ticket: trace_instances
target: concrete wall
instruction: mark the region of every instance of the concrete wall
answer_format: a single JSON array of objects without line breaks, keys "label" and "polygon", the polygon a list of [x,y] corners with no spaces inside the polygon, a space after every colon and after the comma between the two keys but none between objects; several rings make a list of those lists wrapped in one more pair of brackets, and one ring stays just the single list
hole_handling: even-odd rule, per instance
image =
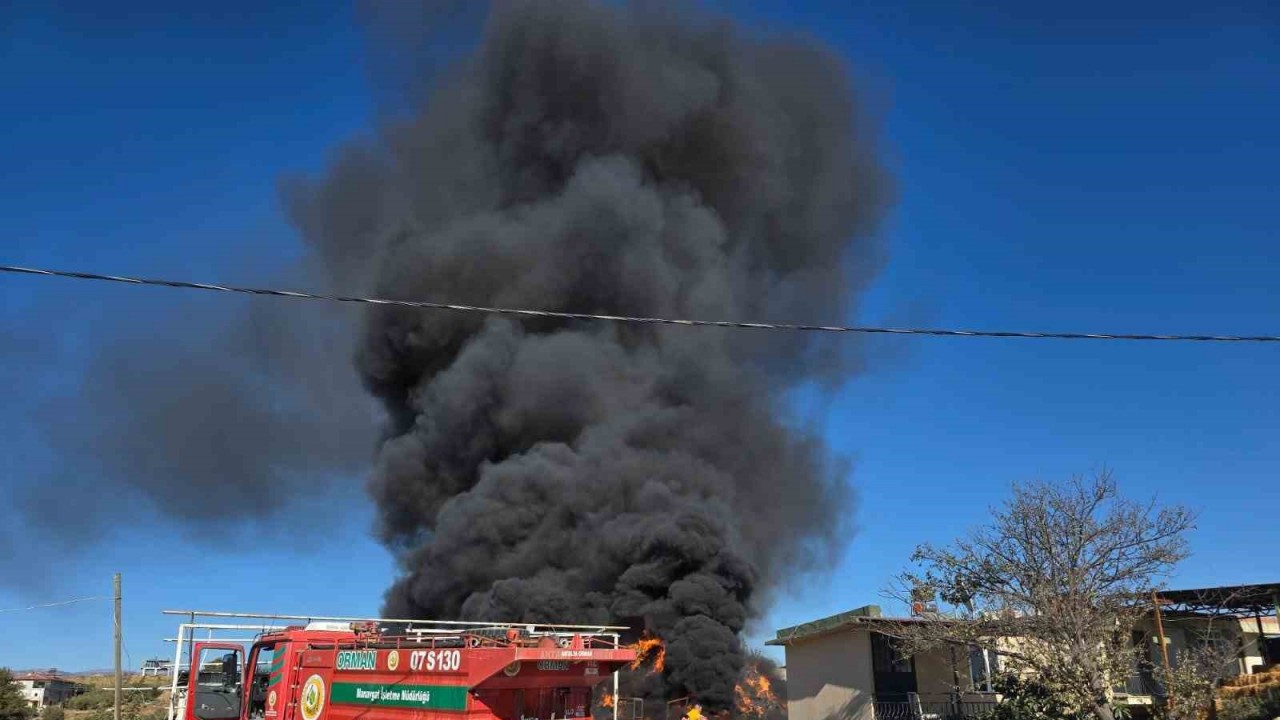
[{"label": "concrete wall", "polygon": [[873,696],[874,684],[869,633],[864,630],[848,630],[801,641],[786,647],[788,719],[793,720],[874,720]]},{"label": "concrete wall", "polygon": [[922,696],[922,702],[939,702],[950,699],[958,683],[960,692],[960,701],[965,702],[990,702],[994,695],[983,692],[983,688],[975,688],[972,681],[968,648],[957,646],[953,656],[950,648],[942,648],[926,653],[921,653],[915,657],[918,693]]},{"label": "concrete wall", "polygon": [[19,680],[18,683],[26,700],[34,707],[43,707],[62,703],[79,693],[79,688],[73,683],[57,681],[41,681]]},{"label": "concrete wall", "polygon": [[[916,672],[917,691],[926,701],[949,695],[953,689],[954,685],[951,656],[949,649],[940,649],[916,655],[914,659]],[[960,674],[961,686],[966,687],[968,678],[967,654],[957,649],[956,662],[956,669]]]},{"label": "concrete wall", "polygon": [[[1239,649],[1242,656],[1235,671],[1241,674],[1251,674],[1263,661],[1256,620],[1252,618],[1236,620],[1229,618],[1206,619],[1202,618],[1171,618],[1164,621],[1165,634],[1169,639],[1169,654],[1171,662],[1176,663],[1179,654],[1187,650],[1191,642],[1211,630]],[[1274,617],[1262,618],[1263,635],[1280,635],[1280,625]],[[1143,619],[1136,628],[1152,636],[1156,634],[1154,619]],[[1158,665],[1161,661],[1159,645],[1151,643],[1152,659]]]},{"label": "concrete wall", "polygon": [[34,688],[34,682],[30,681],[18,681],[24,698],[28,703],[34,707],[43,707],[44,703],[44,695],[45,691],[43,687],[39,688]]},{"label": "concrete wall", "polygon": [[[1240,625],[1243,636],[1244,666],[1243,672],[1248,673],[1254,672],[1255,667],[1263,663],[1263,656],[1255,618],[1248,618],[1240,621]],[[1274,617],[1262,618],[1262,626],[1264,635],[1273,636],[1280,634],[1280,621]],[[1276,658],[1271,658],[1272,663],[1277,662]]]}]

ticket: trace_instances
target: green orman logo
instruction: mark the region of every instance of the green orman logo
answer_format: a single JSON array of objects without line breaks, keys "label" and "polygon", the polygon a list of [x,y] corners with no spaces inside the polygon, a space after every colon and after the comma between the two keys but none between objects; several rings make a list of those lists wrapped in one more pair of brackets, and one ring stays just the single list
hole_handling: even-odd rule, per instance
[{"label": "green orman logo", "polygon": [[302,689],[300,705],[301,714],[304,720],[317,720],[323,709],[325,698],[325,687],[322,678],[318,675],[312,675],[307,680]]}]

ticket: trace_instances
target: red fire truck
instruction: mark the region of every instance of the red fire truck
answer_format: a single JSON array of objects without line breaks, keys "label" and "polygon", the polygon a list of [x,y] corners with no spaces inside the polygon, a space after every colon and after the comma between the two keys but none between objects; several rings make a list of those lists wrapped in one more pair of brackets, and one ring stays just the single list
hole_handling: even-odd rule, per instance
[{"label": "red fire truck", "polygon": [[191,623],[180,626],[178,658],[189,652],[190,661],[183,670],[175,669],[170,720],[556,720],[590,717],[593,687],[636,659],[636,651],[619,645],[619,633],[626,628],[386,621],[326,621],[270,627],[251,638],[232,640],[194,640],[201,627],[222,630],[265,626]]}]

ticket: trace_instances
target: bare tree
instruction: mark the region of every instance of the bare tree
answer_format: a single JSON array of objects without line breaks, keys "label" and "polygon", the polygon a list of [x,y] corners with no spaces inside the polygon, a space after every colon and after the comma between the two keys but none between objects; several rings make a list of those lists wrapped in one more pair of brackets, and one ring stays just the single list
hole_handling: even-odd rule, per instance
[{"label": "bare tree", "polygon": [[903,572],[891,593],[900,598],[937,597],[941,605],[928,613],[938,622],[900,623],[890,630],[906,653],[914,654],[955,643],[996,651],[1001,657],[1004,671],[1020,677],[1034,675],[1039,686],[1049,689],[1063,717],[1093,716],[1099,720],[1114,720],[1111,687],[1127,678],[1134,668],[1135,652],[1130,635],[1138,619],[1149,610],[1150,591],[1187,553],[1185,535],[1195,521],[1189,510],[1121,499],[1109,472],[1056,484],[1040,482],[1015,485],[1012,497],[1001,507],[992,509],[990,522],[947,547],[920,545],[911,558],[918,570]]}]

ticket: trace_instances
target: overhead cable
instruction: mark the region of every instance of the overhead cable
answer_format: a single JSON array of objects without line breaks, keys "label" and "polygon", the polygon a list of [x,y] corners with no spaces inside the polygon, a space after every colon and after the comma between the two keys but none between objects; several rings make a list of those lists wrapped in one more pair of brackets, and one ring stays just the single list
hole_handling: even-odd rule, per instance
[{"label": "overhead cable", "polygon": [[657,324],[702,327],[842,333],[1001,338],[1209,342],[1260,343],[1280,342],[1279,335],[1200,335],[1013,331],[829,325],[755,322],[614,315],[518,308],[476,306],[451,303],[327,294],[280,289],[248,287],[162,279],[152,279],[5,265],[0,265],[0,272],[150,286],[299,299],[527,317],[567,319],[639,324]]}]

